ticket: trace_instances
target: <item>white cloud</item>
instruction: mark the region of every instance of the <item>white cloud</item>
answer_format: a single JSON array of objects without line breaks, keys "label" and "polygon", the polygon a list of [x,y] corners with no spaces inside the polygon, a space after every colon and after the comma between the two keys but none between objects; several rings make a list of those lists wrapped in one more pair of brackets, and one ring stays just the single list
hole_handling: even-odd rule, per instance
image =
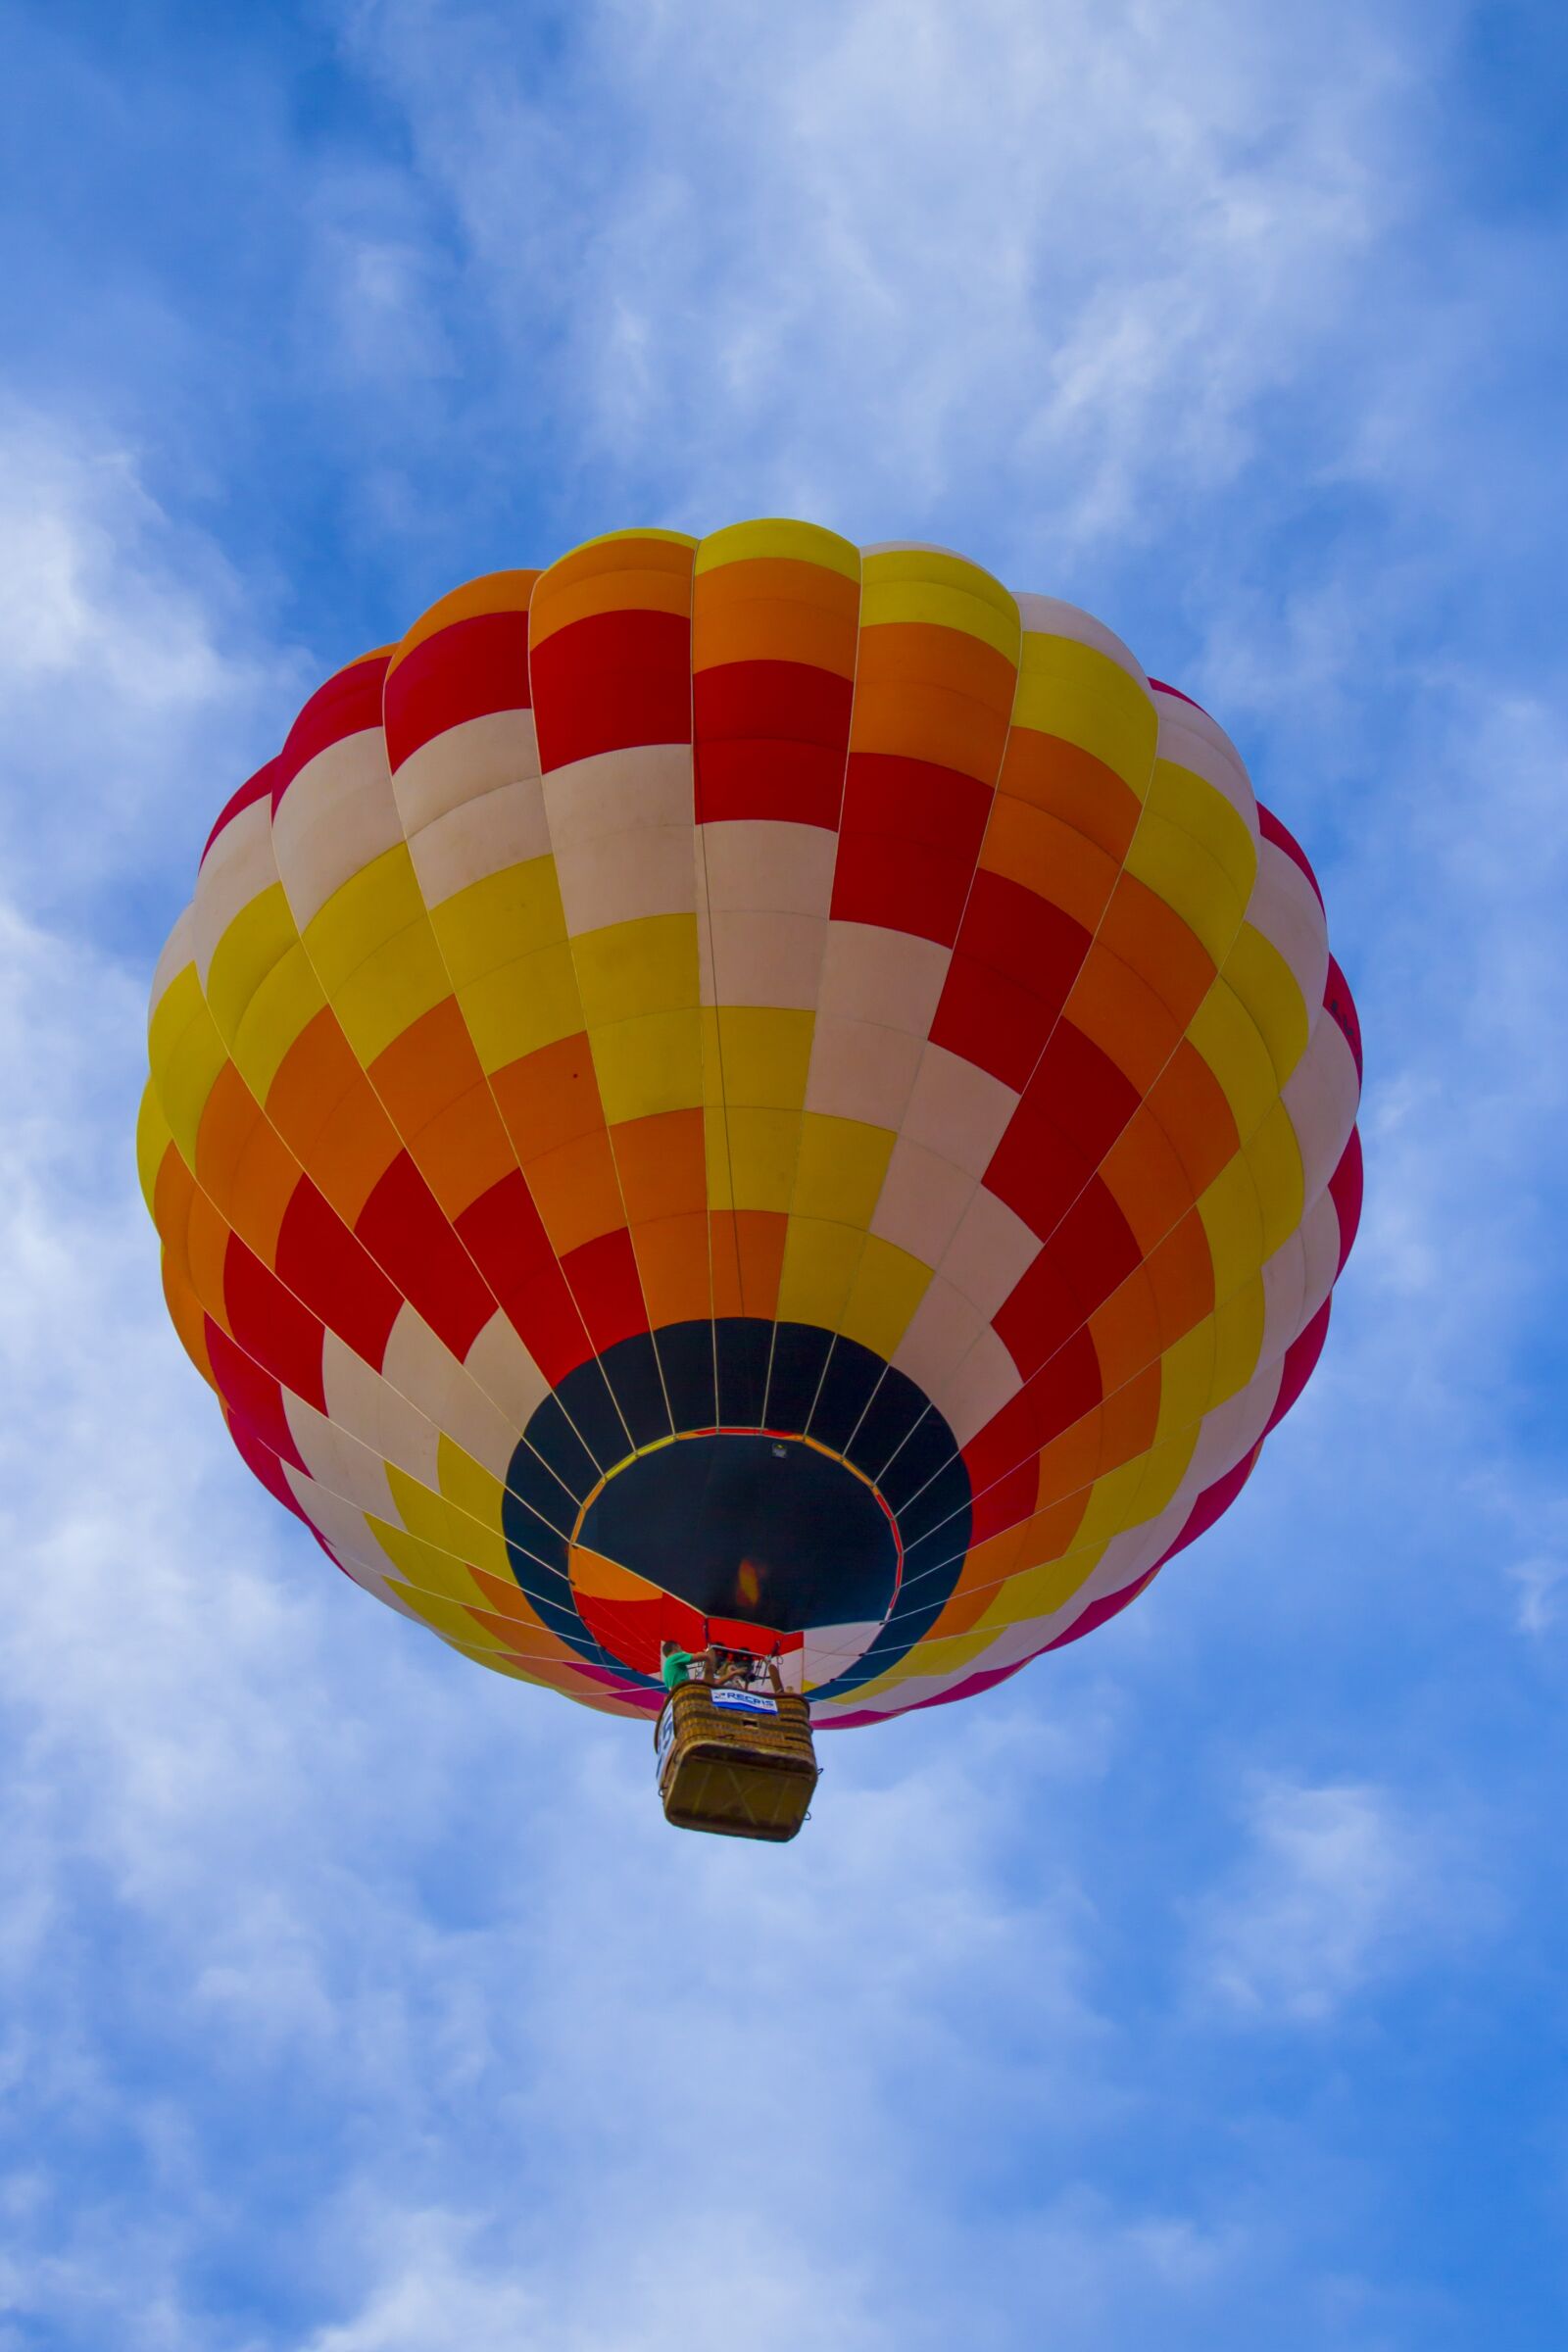
[{"label": "white cloud", "polygon": [[702,13],[605,1],[576,11],[547,72],[500,40],[494,20],[392,0],[352,13],[352,52],[406,109],[421,173],[456,206],[473,261],[474,284],[578,464],[698,527],[771,505],[835,520],[858,536],[898,533],[955,501],[990,514],[998,561],[1033,550],[1030,585],[1057,585],[1078,542],[1144,532],[1150,501],[1167,523],[1234,475],[1253,448],[1260,401],[1341,347],[1358,270],[1406,204],[1406,63],[1390,35],[1348,7],[1303,23],[1226,5],[1164,16],[1138,6],[884,0],[778,11],[743,0]]},{"label": "white cloud", "polygon": [[1256,2022],[1322,2025],[1357,1994],[1444,1936],[1445,1914],[1458,1900],[1456,1881],[1464,1865],[1449,1836],[1411,1818],[1397,1796],[1373,1785],[1302,1785],[1278,1777],[1260,1781],[1246,1809],[1250,1846],[1227,1883],[1196,1909],[1192,1967],[1199,1995]]},{"label": "white cloud", "polygon": [[82,893],[97,893],[97,907],[124,937],[123,904],[168,858],[171,834],[181,840],[180,871],[190,872],[213,814],[248,769],[277,748],[277,730],[298,705],[299,660],[263,649],[254,615],[242,617],[237,587],[209,536],[172,517],[145,486],[137,454],[112,433],[13,406],[0,406],[0,535],[7,557],[0,574],[0,724],[5,732],[8,788],[0,805],[0,840],[11,891],[25,906],[82,912]]}]

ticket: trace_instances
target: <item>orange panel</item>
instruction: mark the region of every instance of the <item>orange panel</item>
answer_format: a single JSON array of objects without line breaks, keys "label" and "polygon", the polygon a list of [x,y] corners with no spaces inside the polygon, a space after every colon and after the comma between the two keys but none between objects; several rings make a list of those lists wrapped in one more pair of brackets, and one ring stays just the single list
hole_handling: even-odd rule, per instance
[{"label": "orange panel", "polygon": [[694,593],[693,668],[699,670],[740,661],[772,660],[804,662],[848,678],[855,674],[859,595],[858,583],[826,567],[793,558],[751,558],[698,575]]},{"label": "orange panel", "polygon": [[1105,1154],[1100,1172],[1141,1249],[1147,1252],[1161,1242],[1193,1205],[1198,1195],[1169,1138],[1147,1105],[1141,1105]]},{"label": "orange panel", "polygon": [[1016,679],[1015,665],[990,646],[962,632],[918,622],[895,622],[862,631],[852,726],[854,752],[895,754],[946,765],[988,784],[994,783],[1005,744]]},{"label": "orange panel", "polygon": [[204,1310],[172,1259],[166,1253],[163,1266],[163,1288],[167,1305],[177,1336],[191,1360],[208,1384],[217,1389],[207,1345]]},{"label": "orange panel", "polygon": [[1098,1405],[1051,1442],[1041,1452],[1039,1472],[1039,1498],[1042,1505],[1055,1504],[1075,1495],[1081,1496],[1098,1474],[1102,1407]]},{"label": "orange panel", "polygon": [[625,1217],[608,1132],[602,1128],[526,1163],[524,1173],[535,1203],[558,1257],[590,1241],[624,1226]]},{"label": "orange panel", "polygon": [[621,611],[662,612],[686,617],[690,612],[695,544],[641,536],[619,535],[573,550],[541,574],[530,601],[530,646],[536,648],[561,628],[580,619]]},{"label": "orange panel", "polygon": [[713,1311],[708,1216],[703,1210],[633,1225],[631,1236],[651,1327],[656,1332],[675,1322],[710,1319]]},{"label": "orange panel", "polygon": [[[204,1181],[205,1188],[232,1226],[267,1264],[274,1263],[279,1226],[302,1177],[298,1164],[246,1091],[242,1090],[250,1115],[224,1188]],[[198,1170],[204,1157],[198,1145]]]},{"label": "orange panel", "polygon": [[1182,1035],[1181,1027],[1147,983],[1099,939],[1092,946],[1065,1004],[1066,1016],[1102,1051],[1144,1096],[1152,1087]]},{"label": "orange panel", "polygon": [[353,1226],[372,1189],[401,1150],[398,1138],[329,1007],[315,1016],[286,1054],[268,1096],[267,1112],[304,1167],[346,1223]]},{"label": "orange panel", "polygon": [[164,1249],[185,1282],[190,1282],[189,1250],[189,1220],[196,1190],[195,1181],[174,1145],[171,1144],[161,1161],[154,1187],[154,1218]]},{"label": "orange panel", "polygon": [[483,1075],[457,999],[449,996],[416,1019],[369,1064],[368,1076],[402,1136],[409,1141]]},{"label": "orange panel", "polygon": [[788,1219],[782,1212],[745,1211],[711,1213],[712,1312],[718,1316],[743,1314],[769,1318],[775,1313]]},{"label": "orange panel", "polygon": [[700,1109],[672,1111],[621,1124],[612,1129],[612,1139],[629,1224],[636,1225],[706,1208],[707,1193],[704,1115]]},{"label": "orange panel", "polygon": [[1106,1398],[1102,1407],[1099,1475],[1117,1469],[1146,1452],[1153,1442],[1156,1431],[1162,1384],[1161,1368],[1157,1361],[1152,1361],[1127,1384]]},{"label": "orange panel", "polygon": [[1088,1327],[1101,1368],[1102,1391],[1107,1398],[1159,1357],[1163,1345],[1154,1296],[1147,1271],[1140,1266],[1090,1318]]},{"label": "orange panel", "polygon": [[1147,1259],[1146,1268],[1154,1296],[1163,1345],[1170,1348],[1213,1311],[1214,1299],[1213,1269],[1205,1232],[1199,1213],[1194,1208]]},{"label": "orange panel", "polygon": [[227,1332],[228,1320],[224,1301],[223,1271],[231,1236],[228,1226],[205,1196],[197,1191],[191,1200],[189,1232],[189,1261],[192,1290],[215,1322]]},{"label": "orange panel", "polygon": [[531,569],[498,570],[466,583],[433,604],[406,634],[394,652],[388,666],[388,675],[418,645],[444,628],[463,620],[502,612],[526,612],[539,572]]},{"label": "orange panel", "polygon": [[1001,791],[1049,811],[1121,864],[1141,812],[1140,800],[1112,769],[1089,752],[1054,736],[1021,726],[1010,730],[1000,781]]},{"label": "orange panel", "polygon": [[1238,1129],[1230,1105],[1217,1078],[1191,1042],[1184,1038],[1147,1098],[1147,1107],[1164,1129],[1188,1176],[1195,1198],[1200,1197],[1235,1154],[1239,1147]]},{"label": "orange panel", "polygon": [[1204,947],[1174,908],[1134,876],[1123,871],[1106,910],[1101,935],[1105,946],[1146,981],[1170,1011],[1178,1027],[1184,1030],[1212,984],[1216,966]]},{"label": "orange panel", "polygon": [[1020,883],[1053,906],[1059,906],[1092,933],[1098,927],[1116,880],[1117,866],[1107,855],[1061,818],[1019,798],[999,794],[992,808],[979,861],[981,867]]},{"label": "orange panel", "polygon": [[492,1076],[492,1089],[521,1163],[572,1140],[605,1127],[604,1113],[586,1033],[579,1032],[516,1060]]}]

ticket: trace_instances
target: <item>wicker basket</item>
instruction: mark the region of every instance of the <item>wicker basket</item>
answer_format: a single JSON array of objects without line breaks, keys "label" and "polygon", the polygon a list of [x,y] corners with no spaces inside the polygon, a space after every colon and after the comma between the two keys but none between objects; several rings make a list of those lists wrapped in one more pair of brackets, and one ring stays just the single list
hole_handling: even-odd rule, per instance
[{"label": "wicker basket", "polygon": [[783,1842],[797,1835],[806,1817],[818,1776],[807,1700],[787,1691],[738,1707],[722,1689],[695,1680],[677,1686],[666,1702],[656,1732],[660,1790],[666,1819],[676,1827]]}]

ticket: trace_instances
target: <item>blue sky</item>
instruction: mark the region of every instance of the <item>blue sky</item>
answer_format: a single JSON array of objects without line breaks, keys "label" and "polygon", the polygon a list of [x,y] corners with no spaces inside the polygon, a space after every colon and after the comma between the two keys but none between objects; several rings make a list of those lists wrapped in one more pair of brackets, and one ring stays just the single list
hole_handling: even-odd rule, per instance
[{"label": "blue sky", "polygon": [[[1567,31],[1553,7],[1108,0],[579,0],[568,8],[382,1],[245,9],[79,3],[8,11],[0,166],[0,964],[5,1643],[0,1653],[0,2348],[79,2352],[708,2352],[708,2346],[1169,2352],[1536,2352],[1568,2333],[1563,1688],[1568,1654],[1563,615]],[[1367,1034],[1368,1212],[1320,1374],[1236,1510],[1116,1623],[979,1702],[836,1741],[809,1833],[780,1852],[672,1837],[660,1822],[641,1735],[478,1674],[332,1575],[246,1477],[166,1326],[130,1157],[147,978],[212,814],[318,679],[464,577],[634,520],[695,528],[783,510],[869,539],[927,536],[1100,612],[1158,674],[1212,705],[1317,864]]]}]

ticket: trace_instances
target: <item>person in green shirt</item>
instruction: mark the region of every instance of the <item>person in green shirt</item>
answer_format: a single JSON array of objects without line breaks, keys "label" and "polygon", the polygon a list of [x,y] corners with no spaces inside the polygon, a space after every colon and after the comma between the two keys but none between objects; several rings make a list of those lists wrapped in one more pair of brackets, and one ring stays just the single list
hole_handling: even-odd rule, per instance
[{"label": "person in green shirt", "polygon": [[667,1638],[661,1644],[661,1675],[667,1692],[690,1679],[693,1661],[692,1654]]}]

